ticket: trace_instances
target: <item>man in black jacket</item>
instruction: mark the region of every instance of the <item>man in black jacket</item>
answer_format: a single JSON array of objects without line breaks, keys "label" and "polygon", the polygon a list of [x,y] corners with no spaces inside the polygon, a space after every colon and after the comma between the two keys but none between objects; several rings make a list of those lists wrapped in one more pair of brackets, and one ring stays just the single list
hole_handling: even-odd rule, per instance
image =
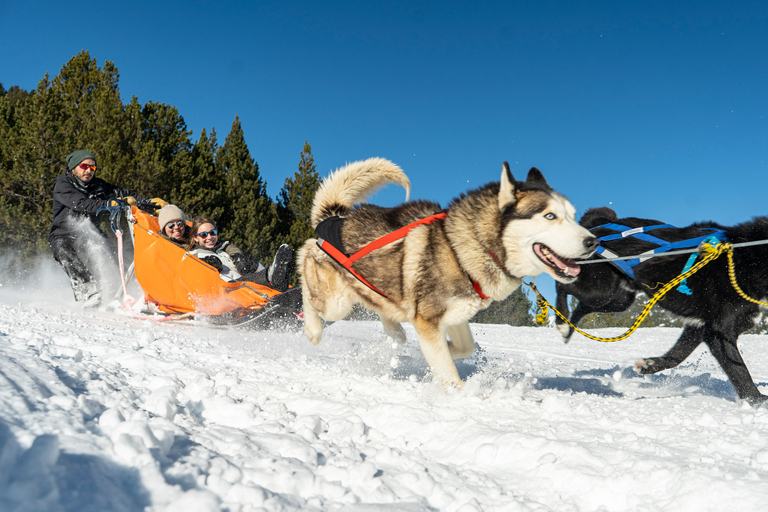
[{"label": "man in black jacket", "polygon": [[110,201],[119,197],[124,199],[131,204],[151,204],[159,208],[167,203],[158,198],[151,199],[122,188],[116,187],[95,176],[97,168],[95,154],[85,150],[77,150],[67,156],[67,171],[57,177],[53,193],[53,218],[48,239],[54,258],[63,268],[70,279],[75,299],[91,306],[97,305],[101,299],[101,287],[94,274],[92,255],[95,251],[108,251],[104,234],[99,230],[97,215],[99,208],[109,205]]}]

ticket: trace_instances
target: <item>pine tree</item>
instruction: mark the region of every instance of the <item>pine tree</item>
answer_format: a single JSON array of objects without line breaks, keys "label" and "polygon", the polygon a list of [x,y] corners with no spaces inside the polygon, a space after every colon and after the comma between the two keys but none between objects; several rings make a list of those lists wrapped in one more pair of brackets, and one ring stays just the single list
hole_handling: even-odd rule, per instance
[{"label": "pine tree", "polygon": [[0,137],[3,141],[3,163],[0,174],[3,186],[0,202],[0,245],[4,250],[13,249],[23,258],[45,249],[47,245],[46,237],[51,218],[52,206],[51,192],[56,175],[65,169],[63,148],[67,139],[66,132],[68,117],[47,75],[40,82],[37,89],[23,99],[17,96],[15,104],[11,104],[13,98],[8,94],[2,97],[4,125],[0,130]]},{"label": "pine tree", "polygon": [[294,250],[301,246],[306,240],[314,236],[314,231],[310,223],[310,217],[313,199],[321,181],[316,169],[310,146],[306,140],[301,153],[297,172],[291,177],[286,178],[284,185],[281,191],[277,207],[279,222],[279,231],[284,234],[281,241],[291,246]]},{"label": "pine tree", "polygon": [[55,147],[57,163],[63,166],[65,156],[76,149],[87,149],[96,154],[99,168],[97,176],[110,182],[121,184],[121,180],[126,170],[131,156],[128,152],[125,119],[125,110],[121,99],[118,85],[119,75],[117,68],[111,61],[106,61],[102,69],[98,65],[95,59],[91,59],[87,51],[82,51],[67,62],[45,90],[51,101],[57,108],[56,117],[42,120],[49,129],[60,130],[59,142],[60,146]]},{"label": "pine tree", "polygon": [[202,215],[217,219],[225,218],[230,209],[225,197],[225,182],[224,177],[216,163],[217,142],[215,129],[212,129],[210,138],[204,128],[197,142],[192,148],[190,158],[191,164],[181,171],[179,178],[175,183],[171,196],[174,202],[186,212],[188,217]]},{"label": "pine tree", "polygon": [[191,155],[192,145],[189,140],[191,133],[176,107],[151,101],[141,106],[134,96],[126,109],[126,117],[129,127],[128,147],[124,151],[124,158],[115,168],[121,169],[121,175],[112,182],[152,197],[161,197],[170,202],[175,202],[179,199],[174,195],[178,190],[179,182],[184,179],[185,173],[191,166],[192,159]]},{"label": "pine tree", "polygon": [[179,178],[181,171],[189,166],[190,156],[189,134],[182,118],[174,107],[151,102],[142,107],[134,97],[127,107],[122,104],[118,84],[118,71],[112,62],[106,61],[102,70],[86,50],[69,60],[53,80],[47,75],[40,81],[36,90],[29,93],[14,87],[0,95],[0,178],[3,184],[0,196],[0,250],[13,249],[26,256],[47,249],[47,234],[51,219],[52,191],[56,176],[66,170],[65,156],[75,149],[87,149],[97,154],[98,176],[110,182],[153,197],[172,193],[172,186]]},{"label": "pine tree", "polygon": [[217,219],[222,231],[220,238],[231,241],[245,252],[252,254],[261,260],[266,266],[270,261],[278,243],[275,233],[277,222],[276,209],[275,205],[266,193],[266,183],[262,180],[256,163],[251,156],[245,142],[241,123],[237,115],[223,145],[216,152],[216,163],[220,173],[224,176],[226,196],[231,208],[230,212],[225,211],[221,219]]}]

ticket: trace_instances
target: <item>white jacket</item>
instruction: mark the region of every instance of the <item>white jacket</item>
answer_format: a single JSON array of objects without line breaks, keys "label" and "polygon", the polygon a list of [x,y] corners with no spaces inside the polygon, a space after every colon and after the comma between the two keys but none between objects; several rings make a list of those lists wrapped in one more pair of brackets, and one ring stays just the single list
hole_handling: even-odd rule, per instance
[{"label": "white jacket", "polygon": [[[207,249],[200,246],[197,246],[189,253],[201,259],[208,256],[215,256],[221,261],[223,268],[220,273],[220,277],[225,281],[232,282],[242,277],[242,275],[237,269],[232,259],[226,250],[230,243],[226,240],[211,249]],[[259,265],[259,270],[263,269],[263,265]]]}]

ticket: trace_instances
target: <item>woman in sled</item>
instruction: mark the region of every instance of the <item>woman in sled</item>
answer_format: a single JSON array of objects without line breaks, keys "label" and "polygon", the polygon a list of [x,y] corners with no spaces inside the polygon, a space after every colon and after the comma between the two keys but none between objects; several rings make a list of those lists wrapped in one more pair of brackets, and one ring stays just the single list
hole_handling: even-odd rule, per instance
[{"label": "woman in sled", "polygon": [[186,217],[181,209],[174,205],[168,204],[160,209],[158,213],[158,223],[160,227],[160,233],[162,237],[170,241],[180,247],[186,250],[190,244],[192,231],[186,221]]},{"label": "woman in sled", "polygon": [[288,267],[293,258],[293,250],[286,244],[281,245],[276,252],[272,265],[267,270],[257,259],[246,255],[238,248],[229,242],[218,240],[218,231],[215,221],[208,217],[196,217],[191,228],[192,238],[189,243],[188,250],[193,255],[217,269],[222,279],[229,282],[242,281],[248,281],[263,285],[282,292],[288,291],[289,285]]}]

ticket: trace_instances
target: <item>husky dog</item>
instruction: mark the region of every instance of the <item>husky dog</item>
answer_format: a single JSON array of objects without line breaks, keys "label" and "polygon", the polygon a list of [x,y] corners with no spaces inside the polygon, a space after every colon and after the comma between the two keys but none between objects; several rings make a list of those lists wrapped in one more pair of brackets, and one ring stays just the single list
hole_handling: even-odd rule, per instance
[{"label": "husky dog", "polygon": [[[742,298],[734,289],[729,280],[726,255],[722,255],[688,278],[685,293],[677,288],[670,290],[657,305],[683,318],[687,323],[674,346],[664,356],[643,358],[635,363],[636,370],[642,374],[652,374],[678,366],[702,343],[706,344],[734,387],[740,399],[756,404],[764,402],[768,397],[758,391],[737,346],[738,336],[754,325],[759,315],[759,306]],[[573,295],[579,302],[570,319],[574,325],[586,315],[593,312],[625,312],[640,291],[651,297],[654,291],[680,274],[685,268],[689,254],[644,259],[632,268],[633,278],[609,263],[585,264],[577,280],[570,283],[556,282],[557,293],[556,306],[563,314],[568,315],[567,296]],[[699,237],[714,229],[720,230],[728,241],[733,244],[768,239],[768,217],[759,217],[729,228],[711,222],[699,223],[683,228],[670,227],[654,230],[662,239],[673,242]],[[765,270],[765,263],[768,259],[768,244],[736,248],[733,252],[737,284],[749,297],[764,302],[768,297],[768,274]],[[580,220],[581,225],[599,235],[605,224],[618,224],[631,228],[637,228],[665,224],[656,220],[636,218],[618,218],[613,210],[603,207],[588,210]],[[600,244],[623,256],[640,254],[649,249],[648,243],[631,235]],[[574,330],[557,317],[556,324],[567,342]]]},{"label": "husky dog", "polygon": [[[538,169],[532,168],[525,182],[516,181],[505,161],[500,180],[455,198],[446,210],[432,201],[411,201],[389,209],[360,202],[385,184],[400,184],[406,191],[406,202],[410,191],[410,181],[398,166],[384,159],[373,158],[347,165],[324,180],[313,201],[311,224],[326,240],[336,238],[334,245],[345,255],[353,254],[371,242],[422,219],[444,211],[444,218],[414,227],[403,237],[369,253],[354,263],[353,270],[372,286],[367,286],[320,248],[317,239],[310,239],[300,248],[297,259],[303,293],[304,332],[314,345],[321,341],[323,325],[321,319],[329,321],[341,320],[349,314],[355,302],[379,314],[387,334],[403,344],[406,336],[399,322],[408,321],[415,327],[421,350],[436,380],[445,388],[460,388],[462,383],[452,359],[470,357],[475,346],[467,321],[494,300],[503,300],[521,284],[520,278],[545,272],[562,282],[574,281],[580,270],[573,260],[591,256],[596,246],[596,238],[574,220],[575,210],[568,200],[551,189]],[[324,228],[333,224],[341,227],[335,235]]]}]

